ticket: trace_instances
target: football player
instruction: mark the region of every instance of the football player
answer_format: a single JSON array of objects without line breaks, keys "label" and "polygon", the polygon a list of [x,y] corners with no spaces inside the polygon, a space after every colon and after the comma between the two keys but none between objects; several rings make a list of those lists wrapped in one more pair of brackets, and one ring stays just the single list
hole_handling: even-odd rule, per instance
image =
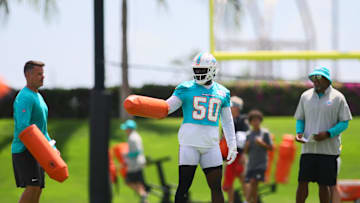
[{"label": "football player", "polygon": [[237,154],[237,150],[233,120],[230,107],[230,91],[218,83],[213,80],[216,74],[216,60],[210,53],[201,53],[194,57],[192,64],[194,80],[184,82],[177,86],[172,96],[166,100],[169,106],[169,115],[182,106],[183,116],[183,122],[178,132],[179,148],[179,182],[175,197],[175,203],[182,203],[187,201],[187,194],[192,182],[198,164],[199,163],[205,174],[208,185],[211,191],[211,196],[212,202],[223,203],[224,199],[221,187],[222,171],[222,157],[219,146],[219,120],[220,118],[229,149],[227,160],[227,164],[231,164],[235,159]]}]

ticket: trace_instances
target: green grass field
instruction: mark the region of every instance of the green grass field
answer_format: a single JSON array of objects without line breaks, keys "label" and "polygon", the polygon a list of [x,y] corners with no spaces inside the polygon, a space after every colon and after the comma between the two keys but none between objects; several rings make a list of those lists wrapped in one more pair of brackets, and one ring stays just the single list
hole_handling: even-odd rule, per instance
[{"label": "green grass field", "polygon": [[[68,180],[61,184],[48,178],[46,180],[46,187],[42,195],[41,202],[62,203],[82,203],[88,202],[88,193],[89,131],[88,120],[65,119],[67,120],[49,120],[49,135],[57,140],[57,146],[60,150],[64,159],[68,164],[70,176]],[[162,120],[150,120],[144,119],[138,120],[139,132],[142,136],[146,155],[155,158],[167,156],[171,156],[171,161],[164,164],[165,173],[167,181],[176,186],[178,176],[177,173],[177,155],[178,151],[177,132],[178,128],[181,123],[180,119],[169,118]],[[13,131],[13,121],[10,119],[1,119],[0,125],[0,203],[7,203],[17,202],[22,190],[15,187],[11,158],[11,149],[10,145]],[[360,178],[360,164],[359,153],[360,145],[359,138],[357,134],[360,130],[360,119],[357,118],[350,122],[350,126],[344,134],[342,138],[343,142],[342,161],[341,169],[339,179],[351,179]],[[292,168],[289,183],[285,185],[279,185],[276,193],[263,197],[264,202],[269,203],[280,203],[294,202],[297,183],[298,160],[300,152],[300,145],[297,143],[297,156]],[[278,144],[283,134],[288,133],[294,133],[295,120],[290,117],[267,117],[264,121],[263,126],[269,129],[276,137],[276,141]],[[209,201],[210,197],[205,178],[199,167],[191,189],[191,195],[194,200]],[[113,203],[138,202],[137,196],[125,185],[123,180],[120,178],[120,189],[118,195],[114,189]],[[125,134],[119,130],[120,120],[113,120],[111,126],[111,138],[110,145],[120,142],[125,141]],[[159,185],[159,182],[156,170],[154,166],[150,166],[145,169],[146,182]],[[317,192],[317,188],[315,184],[310,184],[310,194],[307,202],[318,202]],[[150,195],[150,202],[160,202],[156,196]],[[239,187],[238,181],[234,186]]]}]

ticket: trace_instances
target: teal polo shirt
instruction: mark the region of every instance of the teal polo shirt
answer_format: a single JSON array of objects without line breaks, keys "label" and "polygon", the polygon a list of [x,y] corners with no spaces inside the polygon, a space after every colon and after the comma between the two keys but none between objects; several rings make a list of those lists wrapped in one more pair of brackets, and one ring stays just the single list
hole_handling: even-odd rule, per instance
[{"label": "teal polo shirt", "polygon": [[30,125],[35,124],[50,142],[50,138],[47,131],[47,126],[48,108],[42,96],[38,93],[33,91],[26,87],[24,87],[18,94],[15,99],[13,106],[14,112],[13,114],[15,126],[14,131],[14,135],[12,143],[11,148],[12,153],[20,153],[26,150],[25,146],[18,137],[21,132]]}]

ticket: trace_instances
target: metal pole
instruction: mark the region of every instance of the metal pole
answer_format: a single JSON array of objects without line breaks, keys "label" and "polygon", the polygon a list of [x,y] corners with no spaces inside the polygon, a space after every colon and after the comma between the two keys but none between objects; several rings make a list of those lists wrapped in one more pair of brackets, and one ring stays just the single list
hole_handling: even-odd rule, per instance
[{"label": "metal pole", "polygon": [[215,49],[215,45],[214,32],[214,0],[209,0],[209,29],[210,37],[209,35],[210,41],[210,52],[213,53],[214,53]]},{"label": "metal pole", "polygon": [[95,48],[95,85],[94,89],[99,90],[103,90],[104,88],[104,35],[104,13],[103,8],[104,10],[103,0],[94,0],[94,30],[95,44],[94,42]]},{"label": "metal pole", "polygon": [[[338,8],[339,4],[338,0],[333,0],[332,3],[332,48],[334,51],[338,51],[338,35],[339,31],[338,24]],[[333,60],[333,69],[332,67],[333,73],[333,77],[335,81],[337,81],[339,77],[339,70],[338,62],[337,60]]]},{"label": "metal pole", "polygon": [[110,117],[110,95],[105,91],[104,82],[105,81],[104,66],[104,4],[103,0],[94,0],[94,15],[95,61],[95,86],[91,93],[91,107],[90,111],[91,115],[90,122],[90,170],[89,191],[90,203],[110,203],[111,201],[109,170],[108,143],[109,139]]}]

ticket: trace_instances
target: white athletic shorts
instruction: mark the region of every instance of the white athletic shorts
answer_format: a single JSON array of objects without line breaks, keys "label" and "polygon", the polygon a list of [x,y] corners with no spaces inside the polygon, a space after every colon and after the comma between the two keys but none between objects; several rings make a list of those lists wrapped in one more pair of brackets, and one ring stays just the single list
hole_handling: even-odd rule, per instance
[{"label": "white athletic shorts", "polygon": [[185,145],[180,145],[179,150],[179,165],[193,165],[197,166],[199,163],[202,169],[203,169],[220,166],[224,163],[223,162],[221,153],[219,145],[211,148],[197,147]]}]

